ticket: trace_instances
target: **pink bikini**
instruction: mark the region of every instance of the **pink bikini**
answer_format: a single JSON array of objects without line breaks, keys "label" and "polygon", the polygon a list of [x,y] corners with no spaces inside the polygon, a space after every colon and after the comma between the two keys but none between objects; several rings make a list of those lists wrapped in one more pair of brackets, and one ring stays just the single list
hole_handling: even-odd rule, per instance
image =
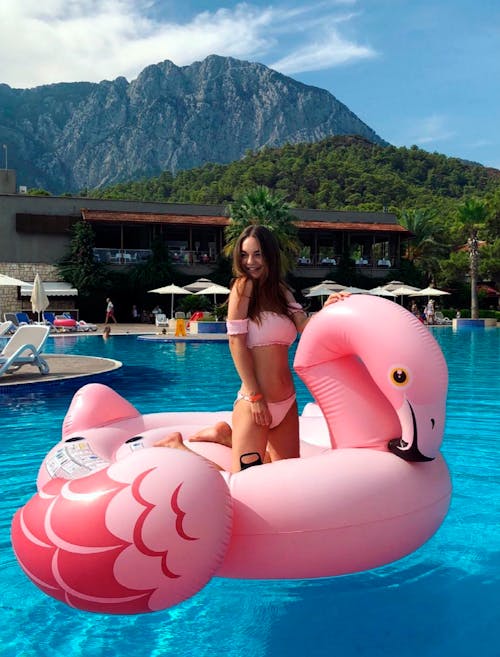
[{"label": "pink bikini", "polygon": [[[261,346],[266,346],[274,344],[281,344],[289,346],[296,340],[297,332],[295,325],[289,317],[265,310],[260,316],[262,322],[258,323],[248,318],[235,320],[227,320],[227,335],[247,334],[247,346],[251,349]],[[272,418],[270,429],[279,425],[283,420],[296,399],[296,395],[294,394],[287,399],[277,402],[266,402]],[[288,304],[292,313],[303,312],[302,306],[295,302]],[[244,398],[243,392],[239,391],[235,403]]]}]

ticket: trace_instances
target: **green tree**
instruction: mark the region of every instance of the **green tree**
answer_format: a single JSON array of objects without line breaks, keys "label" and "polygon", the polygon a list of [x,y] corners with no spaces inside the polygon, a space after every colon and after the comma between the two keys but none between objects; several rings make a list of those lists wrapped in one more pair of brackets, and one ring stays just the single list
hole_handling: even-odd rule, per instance
[{"label": "green tree", "polygon": [[471,302],[471,319],[477,319],[479,315],[479,308],[477,287],[479,248],[478,232],[480,228],[484,223],[488,214],[487,207],[485,201],[473,198],[469,198],[462,204],[458,208],[458,214],[464,226],[469,231],[468,244],[469,248],[470,264]]},{"label": "green tree", "polygon": [[167,247],[161,238],[156,238],[152,244],[152,255],[146,262],[136,264],[130,272],[129,277],[131,284],[139,289],[151,289],[165,285],[174,279],[173,269],[170,260]]},{"label": "green tree", "polygon": [[437,211],[428,209],[406,209],[401,212],[399,219],[400,224],[413,233],[413,238],[409,240],[404,257],[425,275],[427,280],[435,281],[440,269],[439,258],[449,254],[449,248],[444,245],[442,236],[438,236],[438,228],[436,220]]},{"label": "green tree", "polygon": [[81,220],[74,224],[71,230],[70,252],[58,265],[58,270],[65,281],[71,283],[79,292],[83,296],[89,296],[97,289],[101,289],[106,286],[107,277],[105,266],[94,261],[94,250],[95,238],[93,228],[88,222]]},{"label": "green tree", "polygon": [[224,249],[225,254],[229,255],[233,250],[238,237],[247,226],[252,224],[265,226],[274,233],[283,251],[283,264],[285,273],[293,268],[300,245],[297,235],[297,230],[293,222],[293,216],[283,194],[271,192],[266,186],[259,186],[245,194],[235,203],[229,206],[230,223],[225,230],[225,239],[226,245]]}]

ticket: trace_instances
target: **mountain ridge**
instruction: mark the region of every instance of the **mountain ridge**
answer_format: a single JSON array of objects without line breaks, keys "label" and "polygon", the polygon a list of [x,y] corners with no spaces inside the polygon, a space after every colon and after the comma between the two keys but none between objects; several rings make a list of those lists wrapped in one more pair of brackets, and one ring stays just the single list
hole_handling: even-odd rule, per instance
[{"label": "mountain ridge", "polygon": [[168,60],[145,67],[132,82],[121,76],[112,81],[56,83],[28,89],[15,89],[0,83],[0,140],[9,145],[10,162],[18,172],[18,183],[34,188],[43,188],[53,193],[72,192],[157,175],[164,171],[175,173],[211,162],[225,164],[243,157],[246,152],[287,144],[317,142],[328,136],[354,134],[380,145],[388,144],[330,92],[299,82],[263,65],[212,54],[202,61],[181,68]]}]

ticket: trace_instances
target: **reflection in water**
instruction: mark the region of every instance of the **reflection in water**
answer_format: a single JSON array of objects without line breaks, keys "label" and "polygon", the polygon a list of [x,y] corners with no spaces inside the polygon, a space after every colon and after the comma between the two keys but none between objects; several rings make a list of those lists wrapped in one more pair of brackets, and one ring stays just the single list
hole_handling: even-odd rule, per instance
[{"label": "reflection in water", "polygon": [[186,342],[176,342],[175,345],[175,352],[177,356],[184,356],[186,352]]},{"label": "reflection in water", "polygon": [[[445,328],[432,330],[447,357],[450,375],[446,430],[443,451],[451,473],[454,487],[450,512],[436,535],[416,552],[392,564],[368,572],[309,581],[249,581],[214,578],[199,594],[170,610],[141,616],[105,617],[72,610],[43,594],[23,576],[11,552],[9,534],[12,513],[34,493],[36,475],[43,455],[58,439],[71,395],[60,391],[0,397],[3,445],[0,455],[0,476],[3,484],[0,499],[0,564],[2,583],[0,642],[7,655],[97,657],[112,652],[115,657],[169,657],[176,655],[203,657],[221,653],[227,657],[328,656],[355,657],[433,657],[437,655],[498,657],[498,642],[496,629],[500,567],[500,499],[497,493],[500,451],[491,447],[497,443],[500,390],[499,330],[461,334]],[[101,339],[65,336],[50,342],[59,351],[117,358],[125,364],[111,384],[143,413],[165,410],[229,410],[239,381],[232,365],[227,344],[145,343],[126,336],[115,336],[105,344]],[[297,381],[299,408],[310,399],[308,391]]]}]

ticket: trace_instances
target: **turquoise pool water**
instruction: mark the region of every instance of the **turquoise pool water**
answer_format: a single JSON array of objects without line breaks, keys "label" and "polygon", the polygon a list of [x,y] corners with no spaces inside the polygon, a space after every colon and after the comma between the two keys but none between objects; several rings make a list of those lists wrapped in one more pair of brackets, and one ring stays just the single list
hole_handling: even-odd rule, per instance
[{"label": "turquoise pool water", "polygon": [[[310,581],[249,581],[214,579],[198,595],[169,611],[134,617],[108,617],[75,611],[45,596],[27,580],[15,561],[10,545],[9,529],[12,515],[34,492],[36,473],[44,455],[59,438],[61,423],[74,390],[62,388],[16,396],[0,395],[2,447],[0,454],[0,536],[1,608],[0,647],[1,657],[102,657],[245,656],[434,657],[498,656],[498,599],[500,591],[500,490],[499,422],[500,412],[500,341],[498,329],[453,333],[449,327],[433,331],[448,360],[450,376],[447,423],[443,451],[451,471],[454,489],[450,512],[437,534],[414,554],[382,568],[354,575]],[[74,338],[70,336],[51,340],[49,350],[53,352],[109,356],[127,363],[110,384],[143,412],[166,410],[216,410],[230,408],[238,382],[228,352],[227,344],[184,344],[139,342],[133,336],[114,336],[107,342],[95,336]],[[297,382],[299,407],[311,399],[306,389]]]}]

